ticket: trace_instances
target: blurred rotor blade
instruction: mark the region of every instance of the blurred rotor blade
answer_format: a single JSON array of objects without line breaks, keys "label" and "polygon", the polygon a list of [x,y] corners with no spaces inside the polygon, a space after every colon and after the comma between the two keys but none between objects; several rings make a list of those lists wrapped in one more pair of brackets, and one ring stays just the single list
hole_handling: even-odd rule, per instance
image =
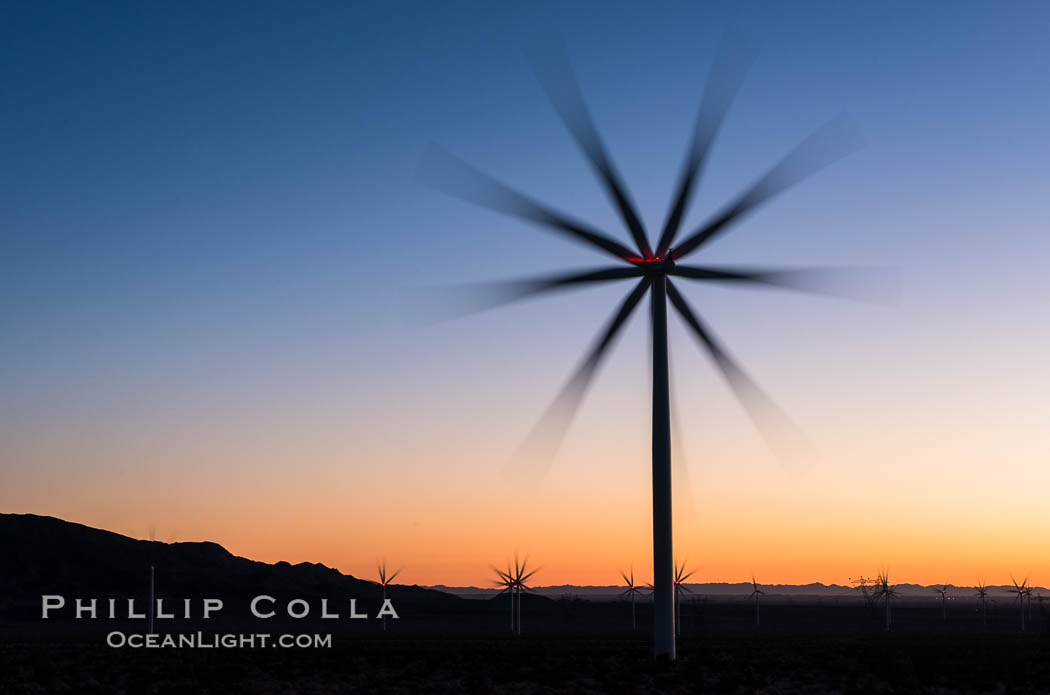
[{"label": "blurred rotor blade", "polygon": [[535,47],[527,52],[531,65],[549,99],[598,176],[606,192],[613,200],[634,241],[643,257],[649,258],[653,256],[645,231],[620,175],[613,164],[593,122],[563,47],[558,42],[551,42],[541,48]]},{"label": "blurred rotor blade", "polygon": [[518,192],[480,171],[438,146],[432,144],[422,157],[418,177],[424,183],[451,196],[512,216],[541,225],[562,235],[602,250],[621,260],[637,256],[635,252],[587,224],[573,219]]},{"label": "blurred rotor blade", "polygon": [[423,288],[413,291],[407,299],[411,312],[429,320],[451,319],[482,311],[538,295],[605,282],[641,277],[646,270],[636,266],[607,268],[581,272],[554,274],[510,281],[470,284],[447,287]]},{"label": "blurred rotor blade", "polygon": [[685,257],[763,203],[823,168],[860,148],[862,142],[858,132],[848,117],[841,115],[827,123],[811,135],[787,155],[749,189],[712,218],[671,251],[675,260]]},{"label": "blurred rotor blade", "polygon": [[801,431],[743,370],[702,323],[672,283],[667,280],[667,295],[676,309],[696,335],[718,367],[738,399],[769,446],[778,456],[789,472],[795,475],[801,472],[800,468],[813,459],[812,448]]},{"label": "blurred rotor blade", "polygon": [[532,468],[530,478],[537,480],[545,474],[585,393],[602,359],[613,340],[649,288],[650,278],[643,277],[623,302],[583,361],[530,433],[515,459],[515,468],[521,469]]},{"label": "blurred rotor blade", "polygon": [[662,257],[673,243],[698,181],[702,174],[712,144],[751,64],[752,55],[743,56],[737,51],[733,56],[725,49],[716,59],[709,72],[688,151],[680,172],[673,200],[657,246],[656,255]]},{"label": "blurred rotor blade", "polygon": [[801,268],[782,268],[731,266],[692,266],[675,264],[672,275],[692,280],[782,288],[867,302],[889,304],[896,303],[899,283],[892,269],[863,267]]}]

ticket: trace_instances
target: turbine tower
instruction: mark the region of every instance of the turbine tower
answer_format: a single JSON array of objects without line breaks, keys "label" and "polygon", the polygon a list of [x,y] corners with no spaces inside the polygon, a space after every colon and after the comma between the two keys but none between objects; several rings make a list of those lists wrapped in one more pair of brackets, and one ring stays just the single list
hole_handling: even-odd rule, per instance
[{"label": "turbine tower", "polygon": [[147,634],[154,634],[154,620],[156,600],[155,597],[155,572],[154,553],[155,535],[156,529],[154,523],[149,526],[149,593],[148,616],[148,627]]},{"label": "turbine tower", "polygon": [[942,609],[942,622],[946,622],[946,599],[947,585],[945,584],[939,589],[934,589],[940,596],[941,605]]},{"label": "turbine tower", "polygon": [[1025,606],[1024,601],[1028,588],[1027,584],[1028,580],[1027,576],[1019,586],[1016,581],[1012,576],[1011,580],[1014,586],[1014,590],[1009,593],[1015,594],[1015,600],[1019,603],[1020,611],[1020,628],[1021,632],[1025,632]]},{"label": "turbine tower", "polygon": [[[387,588],[404,568],[400,568],[388,575],[385,558],[383,561],[377,563],[377,568],[379,577],[379,581],[382,591],[382,598],[385,604],[387,597]],[[382,626],[383,632],[387,630],[386,614],[384,614],[382,620]]]},{"label": "turbine tower", "polygon": [[896,595],[896,589],[888,583],[888,571],[884,571],[879,573],[876,585],[876,589],[873,593],[873,604],[881,600],[885,602],[885,631],[890,631],[891,615],[891,601]]},{"label": "turbine tower", "polygon": [[510,630],[513,635],[515,632],[515,610],[514,597],[515,583],[511,569],[508,562],[508,568],[506,572],[494,567],[492,568],[497,575],[495,582],[496,585],[504,588],[499,593],[508,595],[510,610]]},{"label": "turbine tower", "polygon": [[629,575],[621,571],[620,573],[626,585],[626,589],[620,595],[629,598],[631,603],[632,631],[636,629],[636,596],[641,593],[642,588],[636,585],[633,574],[633,568],[631,568]]},{"label": "turbine tower", "polygon": [[749,598],[753,600],[755,608],[755,616],[756,626],[760,625],[759,605],[760,605],[759,597],[765,594],[758,587],[754,574],[753,575],[752,580],[753,590],[749,597]]},{"label": "turbine tower", "polygon": [[684,264],[685,259],[722,235],[775,196],[844,155],[860,143],[846,118],[837,117],[811,135],[744,191],[679,240],[681,227],[713,142],[745,72],[743,61],[718,59],[705,84],[700,109],[665,219],[654,248],[623,180],[598,133],[564,53],[557,49],[533,56],[533,64],[547,94],[608,195],[630,235],[633,246],[627,246],[597,228],[513,190],[441,149],[432,146],[419,172],[422,179],[445,193],[543,227],[616,259],[618,266],[544,276],[503,284],[488,284],[484,298],[467,310],[478,310],[549,292],[625,280],[635,283],[569,380],[527,440],[528,458],[548,464],[601,362],[633,311],[649,292],[652,354],[652,462],[654,590],[653,648],[656,659],[675,660],[675,586],[672,531],[671,432],[669,397],[667,309],[668,301],[690,329],[773,449],[782,455],[803,439],[797,429],[746,373],[689,304],[672,280],[730,284],[735,286],[776,287],[832,294],[829,284],[845,275],[831,271]]},{"label": "turbine tower", "polygon": [[508,561],[508,570],[505,572],[493,567],[499,578],[496,584],[506,587],[504,591],[510,595],[511,601],[511,633],[521,636],[521,595],[531,589],[526,583],[539,569],[527,570],[528,557],[519,563],[517,554],[515,554],[513,569]]},{"label": "turbine tower", "polygon": [[696,571],[694,570],[685,573],[685,562],[680,568],[675,562],[674,571],[674,622],[676,630],[676,636],[681,636],[680,606],[682,593],[692,593],[685,585],[685,581]]},{"label": "turbine tower", "polygon": [[987,627],[986,612],[986,599],[988,588],[983,582],[979,581],[976,587],[976,592],[982,615],[982,622],[983,626]]}]

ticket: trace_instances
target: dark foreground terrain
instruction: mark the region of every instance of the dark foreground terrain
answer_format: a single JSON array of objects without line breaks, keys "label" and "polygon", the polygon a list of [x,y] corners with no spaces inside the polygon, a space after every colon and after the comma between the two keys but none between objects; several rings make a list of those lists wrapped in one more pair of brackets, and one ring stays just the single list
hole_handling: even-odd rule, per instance
[{"label": "dark foreground terrain", "polygon": [[[377,616],[382,596],[378,585],[315,564],[261,563],[234,556],[216,544],[145,542],[47,517],[0,514],[0,542],[6,561],[0,564],[0,695],[11,693],[647,693],[1050,693],[1050,608],[1039,598],[1026,604],[1026,632],[1020,633],[1021,604],[1000,586],[981,607],[968,589],[954,588],[943,606],[932,591],[893,600],[891,633],[884,632],[885,606],[869,606],[860,593],[843,596],[764,596],[759,627],[746,597],[687,594],[681,605],[679,661],[671,668],[656,666],[650,654],[651,603],[637,603],[637,630],[631,630],[631,605],[623,601],[590,601],[571,596],[522,596],[522,637],[511,637],[509,596],[468,599],[421,587],[391,586],[387,592],[399,615],[384,632]],[[109,633],[140,634],[146,631],[146,616],[129,618],[124,606],[148,604],[150,565],[155,565],[155,593],[171,610],[190,600],[191,615],[156,620],[159,634],[256,634],[331,635],[330,646],[279,648],[114,648],[105,644]],[[252,616],[249,602],[260,594],[274,597],[274,617]],[[205,621],[199,603],[206,597],[222,598],[225,609]],[[42,596],[65,596],[66,607],[42,618]],[[98,602],[98,617],[75,616],[75,599]],[[309,603],[310,615],[293,620],[284,609],[297,599]],[[353,599],[368,618],[350,618],[349,601]],[[340,618],[322,618],[324,600],[340,614]],[[113,619],[106,614],[111,599],[118,608]]]},{"label": "dark foreground terrain", "polygon": [[336,641],[331,649],[141,650],[113,650],[99,643],[6,643],[0,651],[0,693],[337,693],[624,693],[647,692],[676,693],[1050,693],[1050,652],[1044,639],[1018,636],[937,636],[904,634],[822,637],[809,633],[797,635],[761,634],[683,639],[680,661],[671,669],[655,666],[642,639],[524,637],[520,639],[355,638]]}]

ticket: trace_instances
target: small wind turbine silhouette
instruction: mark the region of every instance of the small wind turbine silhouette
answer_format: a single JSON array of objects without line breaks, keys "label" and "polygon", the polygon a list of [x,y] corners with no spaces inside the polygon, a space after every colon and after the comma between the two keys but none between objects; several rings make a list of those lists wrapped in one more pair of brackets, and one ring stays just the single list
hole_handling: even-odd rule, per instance
[{"label": "small wind turbine silhouette", "polygon": [[946,605],[945,603],[946,599],[947,585],[945,584],[939,589],[935,589],[935,592],[940,594],[940,599],[942,606],[942,622],[946,622]]},{"label": "small wind turbine silhouette", "polygon": [[1011,580],[1014,586],[1014,590],[1010,592],[1015,594],[1016,599],[1020,605],[1020,626],[1021,632],[1025,632],[1025,620],[1024,603],[1025,591],[1027,587],[1027,576],[1020,586],[1018,585],[1015,579],[1011,576]]},{"label": "small wind turbine silhouette", "polygon": [[148,629],[147,634],[154,634],[155,591],[155,575],[154,552],[155,535],[156,529],[154,523],[149,526],[149,591],[148,618]]},{"label": "small wind turbine silhouette", "polygon": [[879,572],[875,591],[873,593],[873,603],[882,600],[885,602],[885,631],[889,632],[891,619],[891,601],[896,595],[896,590],[889,584],[888,577],[888,571]]},{"label": "small wind turbine silhouette", "polygon": [[675,562],[674,571],[674,598],[676,635],[680,637],[681,633],[680,606],[682,593],[691,593],[691,590],[685,585],[685,581],[696,571],[694,570],[685,573],[685,569],[686,563],[683,563],[680,568]]},{"label": "small wind turbine silhouette", "polygon": [[631,567],[629,575],[621,571],[620,573],[627,587],[621,594],[622,596],[629,597],[631,602],[632,630],[636,630],[636,611],[635,604],[637,595],[642,592],[642,588],[636,585],[633,574],[633,568]]},{"label": "small wind turbine silhouette", "polygon": [[517,554],[515,554],[513,570],[509,564],[506,572],[493,567],[499,577],[497,584],[508,587],[504,590],[509,593],[511,598],[511,626],[512,632],[520,636],[521,632],[521,595],[531,589],[526,583],[539,569],[527,570],[528,555],[519,563]]},{"label": "small wind turbine silhouette", "polygon": [[986,598],[988,590],[987,586],[982,582],[979,581],[976,587],[976,592],[982,615],[982,623],[985,627],[987,625],[986,614]]},{"label": "small wind turbine silhouette", "polygon": [[[385,559],[377,563],[377,568],[379,577],[379,581],[382,591],[382,598],[385,604],[387,597],[387,587],[391,585],[394,580],[404,568],[400,568],[388,575]],[[387,630],[386,614],[384,614],[382,620],[382,626],[383,632]]]},{"label": "small wind turbine silhouette", "polygon": [[759,602],[760,604],[759,597],[765,594],[758,587],[754,574],[753,574],[752,578],[753,590],[749,598],[753,599],[755,608],[755,616],[756,626],[760,625]]},{"label": "small wind turbine silhouette", "polygon": [[492,568],[498,577],[495,581],[496,585],[503,588],[500,594],[505,594],[508,596],[510,609],[510,630],[513,635],[515,632],[515,603],[514,598],[515,582],[513,578],[513,573],[508,562],[508,570],[505,572],[495,567]]},{"label": "small wind turbine silhouette", "polygon": [[1024,598],[1027,604],[1027,619],[1029,624],[1031,624],[1032,612],[1031,614],[1032,586],[1028,585],[1024,591]]},{"label": "small wind turbine silhouette", "polygon": [[618,259],[619,266],[559,274],[489,286],[490,292],[480,309],[555,291],[629,279],[636,283],[529,438],[536,459],[548,465],[608,349],[646,293],[650,295],[652,366],[652,457],[654,593],[653,649],[655,658],[675,661],[676,609],[672,537],[672,471],[667,319],[668,301],[686,323],[773,450],[788,457],[807,448],[799,430],[747,374],[695,312],[671,280],[725,283],[737,286],[777,287],[834,294],[827,281],[846,276],[825,271],[684,265],[685,258],[730,229],[768,201],[859,146],[859,140],[847,117],[835,119],[803,141],[751,186],[678,241],[680,229],[715,137],[746,72],[745,61],[719,59],[708,76],[692,136],[655,249],[650,245],[648,235],[624,183],[598,133],[566,57],[557,49],[547,57],[534,55],[533,63],[545,91],[608,194],[631,236],[633,247],[628,247],[597,228],[525,196],[435,146],[424,159],[420,178],[445,193],[543,227]]}]

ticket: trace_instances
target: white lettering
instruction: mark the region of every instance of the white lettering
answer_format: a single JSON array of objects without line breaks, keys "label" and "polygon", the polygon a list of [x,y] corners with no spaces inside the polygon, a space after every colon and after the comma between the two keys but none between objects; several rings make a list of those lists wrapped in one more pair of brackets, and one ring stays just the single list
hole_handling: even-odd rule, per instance
[{"label": "white lettering", "polygon": [[351,607],[350,618],[353,619],[365,619],[369,616],[366,614],[357,613],[356,608],[356,599],[349,599]]},{"label": "white lettering", "polygon": [[[287,610],[289,616],[293,618],[300,619],[309,614],[309,605],[304,599],[294,599],[288,603]],[[301,612],[294,611],[292,607],[298,605],[302,606]]]},{"label": "white lettering", "polygon": [[258,618],[263,619],[269,618],[275,616],[275,611],[272,610],[265,614],[260,613],[257,608],[258,603],[264,600],[269,601],[271,605],[275,602],[275,598],[265,595],[261,595],[256,597],[252,600],[250,608],[253,615]]},{"label": "white lettering", "polygon": [[60,595],[42,595],[42,619],[49,619],[49,610],[56,610],[64,607],[65,603],[64,597]]},{"label": "white lettering", "polygon": [[204,599],[203,606],[203,618],[208,620],[211,616],[210,613],[221,611],[223,607],[223,601],[220,599]]},{"label": "white lettering", "polygon": [[381,618],[389,616],[397,620],[399,617],[393,607],[390,599],[384,599],[382,607],[376,617]]},{"label": "white lettering", "polygon": [[96,618],[96,607],[97,599],[90,599],[89,603],[85,604],[83,599],[78,598],[75,599],[76,607],[76,618],[81,619],[83,613],[90,613],[89,617],[92,619]]}]

